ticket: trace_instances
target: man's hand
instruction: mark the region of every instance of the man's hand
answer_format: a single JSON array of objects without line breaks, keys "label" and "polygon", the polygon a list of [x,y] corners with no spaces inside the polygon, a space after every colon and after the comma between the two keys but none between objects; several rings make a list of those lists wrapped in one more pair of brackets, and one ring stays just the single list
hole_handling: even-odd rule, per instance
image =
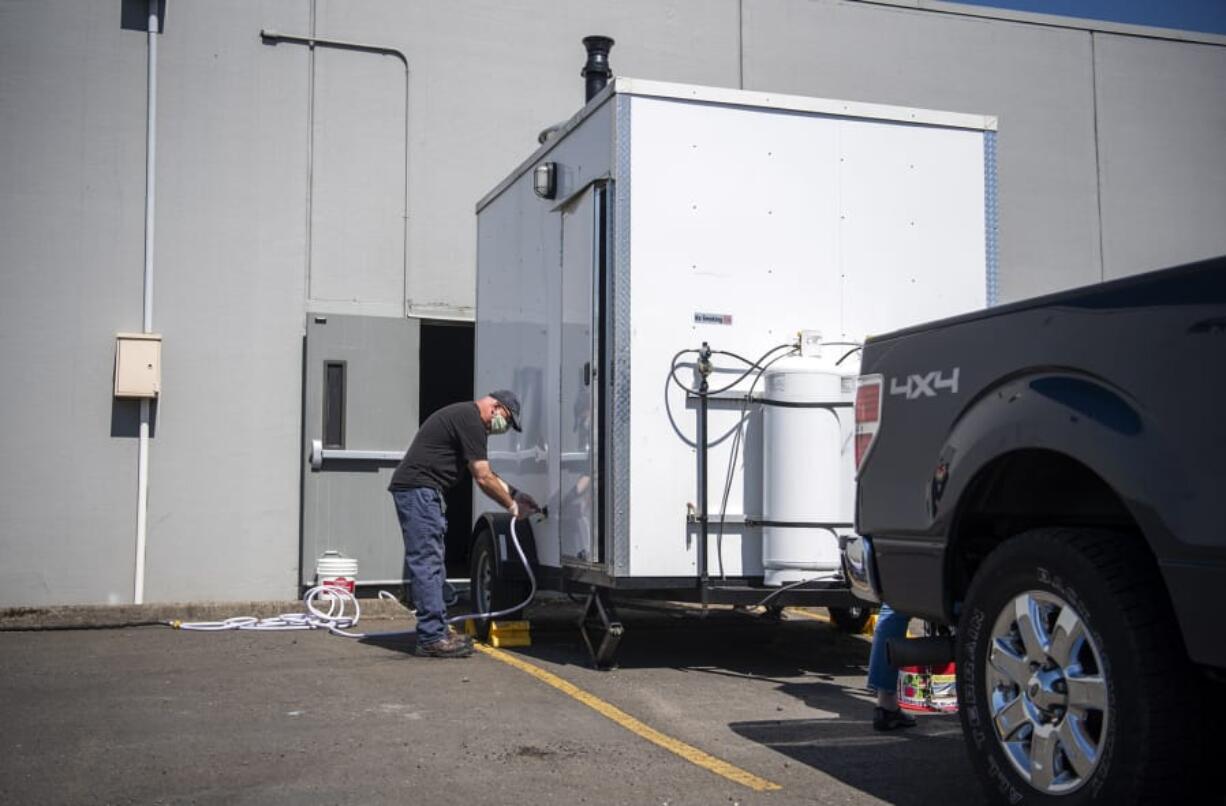
[{"label": "man's hand", "polygon": [[517,506],[517,512],[526,517],[541,511],[540,507],[534,499],[528,494],[522,491],[517,491],[514,502]]}]

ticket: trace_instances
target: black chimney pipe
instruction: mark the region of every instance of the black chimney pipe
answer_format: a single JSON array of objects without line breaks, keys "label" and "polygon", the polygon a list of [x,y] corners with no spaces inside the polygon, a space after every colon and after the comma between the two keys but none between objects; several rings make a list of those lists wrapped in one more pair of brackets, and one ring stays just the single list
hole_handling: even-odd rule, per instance
[{"label": "black chimney pipe", "polygon": [[585,103],[590,100],[604,88],[613,74],[609,64],[608,56],[611,47],[615,44],[613,38],[597,35],[584,37],[582,41],[587,51],[587,61],[581,73],[586,81],[586,92]]}]

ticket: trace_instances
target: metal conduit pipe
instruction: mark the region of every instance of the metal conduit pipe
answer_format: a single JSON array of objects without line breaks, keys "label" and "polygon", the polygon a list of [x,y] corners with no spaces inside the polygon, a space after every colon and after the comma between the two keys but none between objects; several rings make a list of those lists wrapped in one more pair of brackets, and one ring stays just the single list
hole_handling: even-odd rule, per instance
[{"label": "metal conduit pipe", "polygon": [[708,343],[703,341],[699,354],[698,369],[701,379],[698,395],[698,417],[697,440],[699,448],[699,542],[697,548],[697,559],[699,574],[699,586],[701,603],[705,614],[709,595],[708,551],[709,527],[708,492],[708,470],[709,448],[708,442],[709,378],[712,371],[711,359],[712,351]]},{"label": "metal conduit pipe", "polygon": [[[147,80],[147,128],[144,274],[143,281],[143,333],[151,333],[153,317],[153,265],[155,210],[155,170],[157,75],[157,37],[160,31],[158,12],[159,0],[149,0],[147,35],[148,39]],[[147,534],[149,429],[151,416],[151,401],[142,397],[140,404],[136,554],[134,576],[134,604],[143,604]]]},{"label": "metal conduit pipe", "polygon": [[[404,107],[404,136],[405,144],[402,212],[403,232],[402,238],[403,244],[402,289],[401,299],[403,315],[409,316],[407,296],[408,252],[409,142],[409,65],[406,54],[401,50],[391,47],[343,40],[285,34],[270,29],[261,29],[260,37],[267,44],[287,43],[304,45],[309,48],[322,47],[393,56],[402,62],[404,73],[405,96]],[[307,243],[307,258],[309,261],[311,245]],[[309,125],[314,126],[313,119]]]}]

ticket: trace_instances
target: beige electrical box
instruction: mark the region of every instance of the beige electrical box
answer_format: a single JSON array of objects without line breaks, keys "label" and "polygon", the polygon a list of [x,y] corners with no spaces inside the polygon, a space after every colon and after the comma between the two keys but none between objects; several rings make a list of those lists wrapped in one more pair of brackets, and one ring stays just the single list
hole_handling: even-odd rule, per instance
[{"label": "beige electrical box", "polygon": [[117,333],[116,337],[115,388],[114,393],[115,397],[134,398],[157,398],[160,392],[161,378],[161,335],[150,333]]}]

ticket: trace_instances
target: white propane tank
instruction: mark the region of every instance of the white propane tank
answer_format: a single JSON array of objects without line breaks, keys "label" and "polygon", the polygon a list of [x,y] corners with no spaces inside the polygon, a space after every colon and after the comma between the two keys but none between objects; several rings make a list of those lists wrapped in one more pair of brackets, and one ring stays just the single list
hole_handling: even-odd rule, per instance
[{"label": "white propane tank", "polygon": [[775,586],[812,579],[828,579],[837,576],[840,566],[838,535],[849,532],[854,500],[853,410],[855,377],[858,372],[857,356],[851,356],[838,367],[831,358],[796,356],[778,361],[765,372],[763,404],[763,548],[764,585]]}]

